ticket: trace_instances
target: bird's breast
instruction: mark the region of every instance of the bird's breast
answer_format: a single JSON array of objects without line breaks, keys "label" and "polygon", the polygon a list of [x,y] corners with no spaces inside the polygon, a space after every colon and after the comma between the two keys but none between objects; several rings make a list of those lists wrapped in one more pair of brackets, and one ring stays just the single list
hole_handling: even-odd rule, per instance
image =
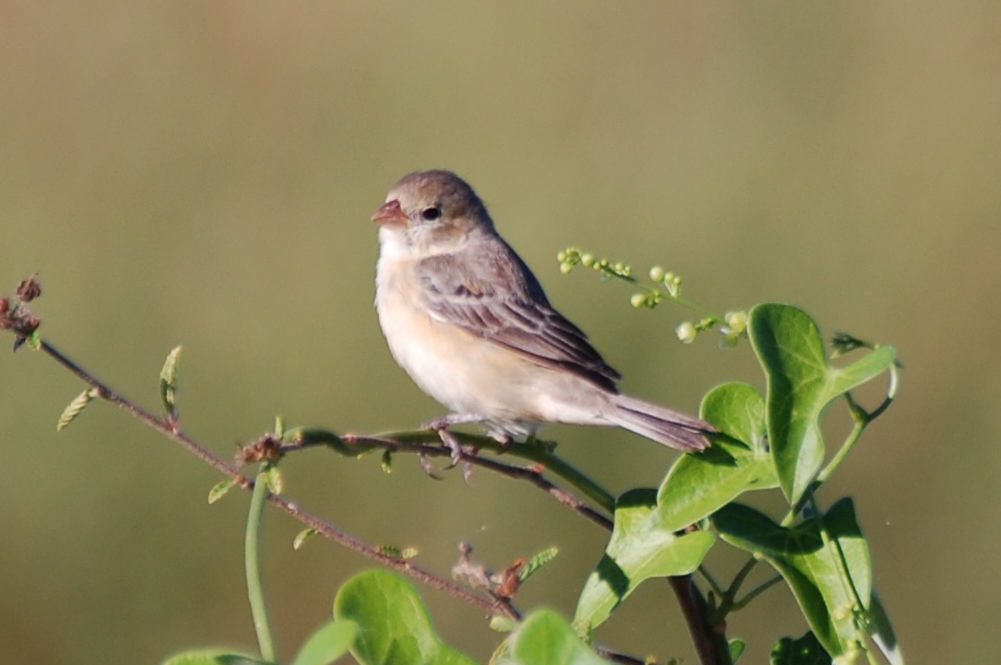
[{"label": "bird's breast", "polygon": [[434,317],[426,306],[415,272],[415,262],[404,259],[381,257],[378,263],[376,305],[382,329],[394,358],[424,391],[454,411],[499,417],[531,417],[536,394],[526,382],[532,375],[534,364],[521,354],[474,334],[459,326]]}]

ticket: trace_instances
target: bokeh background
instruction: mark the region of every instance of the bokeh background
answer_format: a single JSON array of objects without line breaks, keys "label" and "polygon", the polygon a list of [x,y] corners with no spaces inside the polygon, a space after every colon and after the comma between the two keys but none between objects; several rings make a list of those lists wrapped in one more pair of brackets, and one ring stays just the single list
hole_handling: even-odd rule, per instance
[{"label": "bokeh background", "polygon": [[[997,552],[998,423],[1001,247],[1001,4],[987,2],[941,3],[367,2],[97,2],[6,3],[0,10],[0,187],[4,290],[38,270],[46,292],[37,305],[45,336],[115,387],[151,406],[157,405],[157,373],[168,349],[183,343],[180,401],[184,427],[223,455],[266,429],[278,412],[290,423],[368,432],[410,427],[441,412],[391,361],[372,310],[376,233],[368,218],[395,179],[416,168],[452,167],[476,185],[506,237],[535,269],[551,296],[625,375],[625,389],[690,411],[713,384],[735,378],[761,383],[747,347],[721,351],[711,338],[683,348],[671,334],[685,310],[633,311],[625,288],[584,273],[560,277],[554,254],[570,243],[631,262],[641,274],[654,262],[683,274],[688,297],[719,311],[767,300],[795,301],[813,314],[827,334],[839,329],[897,347],[905,366],[899,401],[870,431],[821,499],[854,495],[873,553],[876,583],[914,662],[990,662],[997,649],[984,629],[1000,615],[1001,565]],[[58,436],[54,421],[82,385],[44,356],[24,351],[0,359],[0,407],[4,462],[0,519],[0,638],[6,663],[155,663],[180,648],[221,644],[254,649],[241,566],[245,496],[237,492],[210,508],[204,498],[218,477],[195,459],[108,405],[95,405]],[[423,565],[447,574],[461,538],[490,566],[556,544],[562,556],[523,592],[522,606],[548,603],[567,613],[606,536],[527,485],[482,474],[429,481],[413,459],[399,458],[386,476],[373,456],[357,462],[314,450],[284,463],[290,495],[366,541],[419,546]],[[337,585],[368,563],[319,539],[297,554],[289,546],[298,525],[274,512],[268,515],[265,554],[280,650],[286,656],[327,615]],[[657,483],[673,455],[628,433],[559,427],[546,430],[569,459],[616,490]],[[601,641],[626,651],[695,660],[667,585],[647,584],[598,635]],[[776,587],[731,621],[730,634],[751,640],[750,663],[764,662],[771,641],[806,629],[785,591]],[[482,661],[498,639],[467,606],[425,589],[443,637]],[[714,561],[721,576],[737,560],[723,556]]]}]

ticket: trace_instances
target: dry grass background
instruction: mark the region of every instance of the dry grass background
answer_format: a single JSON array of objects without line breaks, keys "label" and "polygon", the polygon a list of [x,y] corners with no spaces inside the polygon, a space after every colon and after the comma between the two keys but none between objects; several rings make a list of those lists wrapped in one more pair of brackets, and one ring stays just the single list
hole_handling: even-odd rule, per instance
[{"label": "dry grass background", "polygon": [[[46,291],[38,306],[47,336],[117,388],[155,405],[157,371],[168,348],[183,342],[181,408],[186,428],[224,453],[268,427],[272,416],[361,432],[410,426],[439,412],[394,365],[381,340],[371,303],[376,240],[368,217],[395,178],[415,168],[446,166],[466,176],[486,199],[502,231],[533,266],[558,306],[589,331],[633,391],[692,411],[711,384],[731,378],[757,380],[747,353],[672,342],[680,311],[632,312],[627,292],[581,275],[559,277],[554,255],[571,243],[645,266],[657,261],[685,275],[688,296],[720,309],[769,300],[791,300],[813,313],[828,334],[838,327],[897,347],[906,366],[900,401],[874,428],[824,498],[853,494],[871,542],[878,586],[914,662],[988,662],[995,649],[982,629],[998,617],[1001,569],[997,556],[998,368],[1001,186],[1001,6],[989,2],[891,4],[853,3],[413,3],[101,2],[7,3],[0,11],[0,169],[5,289],[37,269]],[[242,588],[241,543],[245,496],[205,506],[213,473],[125,416],[99,404],[58,437],[54,419],[81,386],[43,357],[23,352],[0,363],[4,467],[0,585],[0,640],[8,663],[151,663],[182,647],[219,643],[251,647],[254,641]],[[495,564],[554,543],[563,549],[558,566],[525,590],[524,605],[546,602],[570,613],[576,589],[600,553],[604,535],[526,486],[477,474],[472,483],[427,481],[412,460],[399,459],[390,477],[371,458],[357,463],[315,452],[286,464],[290,491],[307,505],[369,541],[419,545],[424,565],[446,571],[461,537],[475,542],[478,556]],[[280,646],[285,655],[327,614],[336,586],[364,562],[323,542],[290,552],[294,523],[272,514],[265,551]],[[616,489],[657,482],[670,459],[665,451],[624,433],[553,428],[566,456]],[[647,584],[598,637],[619,648],[694,659],[667,588]],[[773,638],[805,630],[785,592],[774,589],[731,623],[731,634],[748,636],[758,663]],[[497,637],[450,598],[426,593],[444,637],[482,660]]]}]

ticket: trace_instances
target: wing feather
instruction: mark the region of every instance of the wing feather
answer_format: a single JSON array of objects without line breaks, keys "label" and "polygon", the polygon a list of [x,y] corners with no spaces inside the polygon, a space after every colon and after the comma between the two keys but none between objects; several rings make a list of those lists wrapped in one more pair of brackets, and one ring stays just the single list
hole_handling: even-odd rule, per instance
[{"label": "wing feather", "polygon": [[514,350],[544,364],[562,367],[577,374],[610,391],[617,392],[616,385],[620,375],[606,363],[579,328],[552,308],[537,280],[517,254],[494,235],[459,253],[441,254],[425,258],[418,264],[417,275],[425,303],[435,316],[481,337]]}]

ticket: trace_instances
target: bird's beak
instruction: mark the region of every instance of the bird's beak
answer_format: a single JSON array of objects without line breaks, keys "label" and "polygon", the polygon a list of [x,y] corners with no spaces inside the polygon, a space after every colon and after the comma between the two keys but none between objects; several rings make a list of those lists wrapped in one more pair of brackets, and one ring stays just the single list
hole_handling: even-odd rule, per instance
[{"label": "bird's beak", "polygon": [[385,203],[375,212],[371,218],[373,222],[383,226],[404,226],[409,222],[408,218],[402,209],[398,200],[394,199]]}]

